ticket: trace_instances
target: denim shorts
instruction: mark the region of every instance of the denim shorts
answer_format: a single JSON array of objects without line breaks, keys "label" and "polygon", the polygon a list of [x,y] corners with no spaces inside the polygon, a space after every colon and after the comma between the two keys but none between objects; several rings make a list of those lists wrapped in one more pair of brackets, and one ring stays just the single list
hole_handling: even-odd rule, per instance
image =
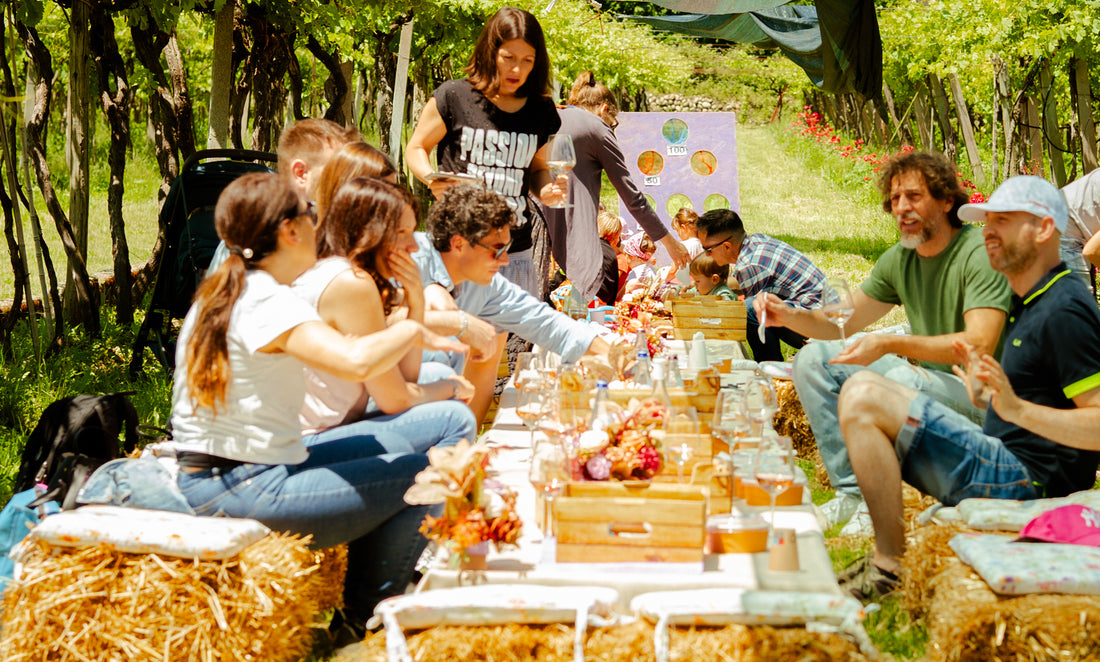
[{"label": "denim shorts", "polygon": [[978,497],[1001,499],[1028,500],[1041,496],[1039,487],[1034,484],[1026,467],[1004,445],[1000,439],[984,434],[979,426],[953,410],[921,393],[911,402],[907,417],[895,442],[895,450],[901,463],[902,477],[909,484],[951,506],[966,498]]}]

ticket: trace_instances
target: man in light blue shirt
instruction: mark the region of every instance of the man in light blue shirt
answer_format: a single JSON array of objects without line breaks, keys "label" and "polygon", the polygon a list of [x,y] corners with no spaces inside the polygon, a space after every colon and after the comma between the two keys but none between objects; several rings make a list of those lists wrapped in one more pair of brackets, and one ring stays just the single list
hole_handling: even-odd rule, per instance
[{"label": "man in light blue shirt", "polygon": [[426,221],[427,233],[415,233],[419,250],[412,254],[420,270],[428,305],[424,323],[437,332],[450,334],[471,345],[471,361],[464,373],[476,387],[476,394],[470,406],[480,421],[488,409],[506,332],[511,332],[524,339],[561,355],[563,361],[575,362],[588,353],[606,355],[611,346],[599,336],[595,325],[569,318],[510,282],[497,272],[508,262],[507,250],[511,243],[510,228],[515,216],[502,197],[481,187],[464,185],[451,187],[432,207]]}]

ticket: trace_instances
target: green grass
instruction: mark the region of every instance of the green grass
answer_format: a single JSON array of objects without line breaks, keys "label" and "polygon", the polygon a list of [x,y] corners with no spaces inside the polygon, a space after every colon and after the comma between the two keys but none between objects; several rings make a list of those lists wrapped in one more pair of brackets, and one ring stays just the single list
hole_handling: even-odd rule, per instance
[{"label": "green grass", "polygon": [[[134,148],[129,152],[126,171],[123,214],[131,263],[135,268],[148,260],[157,236],[159,205],[157,194],[161,181],[158,167],[151,146],[144,139],[141,124],[132,126]],[[107,152],[109,133],[104,126],[98,126],[94,135],[95,144],[92,151],[90,181],[88,252],[87,264],[90,274],[113,269],[112,244],[107,206],[107,188],[109,177]],[[33,192],[35,205],[60,284],[64,282],[66,257],[53,219],[47,212],[37,185]],[[63,145],[51,145],[50,167],[53,174],[53,183],[63,208],[68,215],[68,170],[59,155],[63,153]],[[14,280],[7,242],[2,240],[0,247],[0,283],[0,301],[14,298]],[[24,209],[22,216],[28,261],[32,279],[31,285],[35,298],[42,298],[32,241],[33,231],[29,216]]]}]

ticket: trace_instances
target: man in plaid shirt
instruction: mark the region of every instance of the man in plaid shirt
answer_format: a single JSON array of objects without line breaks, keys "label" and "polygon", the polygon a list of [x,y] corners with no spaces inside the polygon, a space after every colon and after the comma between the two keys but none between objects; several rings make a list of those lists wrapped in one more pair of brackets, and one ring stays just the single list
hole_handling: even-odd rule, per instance
[{"label": "man in plaid shirt", "polygon": [[806,256],[785,242],[763,234],[747,234],[738,213],[727,209],[718,209],[704,213],[696,222],[696,228],[705,253],[719,265],[732,265],[731,271],[745,297],[747,312],[747,338],[755,361],[783,361],[780,339],[796,349],[804,345],[806,337],[785,327],[768,327],[761,342],[758,332],[758,320],[752,303],[755,296],[762,293],[772,293],[796,307],[807,310],[820,307],[820,299],[825,276]]}]

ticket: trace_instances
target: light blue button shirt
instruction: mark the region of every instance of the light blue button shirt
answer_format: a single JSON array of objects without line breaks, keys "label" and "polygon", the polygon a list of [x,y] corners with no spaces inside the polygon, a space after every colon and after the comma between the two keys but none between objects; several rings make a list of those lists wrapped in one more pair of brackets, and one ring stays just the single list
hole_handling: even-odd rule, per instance
[{"label": "light blue button shirt", "polygon": [[489,285],[484,286],[468,281],[455,285],[452,280],[441,257],[426,233],[418,232],[414,234],[420,250],[411,255],[420,269],[422,283],[426,285],[437,283],[449,291],[459,309],[495,325],[498,329],[512,332],[524,339],[561,355],[563,361],[575,362],[581,358],[598,334],[596,328],[589,323],[573,320],[532,296],[499,274],[494,275]]}]

